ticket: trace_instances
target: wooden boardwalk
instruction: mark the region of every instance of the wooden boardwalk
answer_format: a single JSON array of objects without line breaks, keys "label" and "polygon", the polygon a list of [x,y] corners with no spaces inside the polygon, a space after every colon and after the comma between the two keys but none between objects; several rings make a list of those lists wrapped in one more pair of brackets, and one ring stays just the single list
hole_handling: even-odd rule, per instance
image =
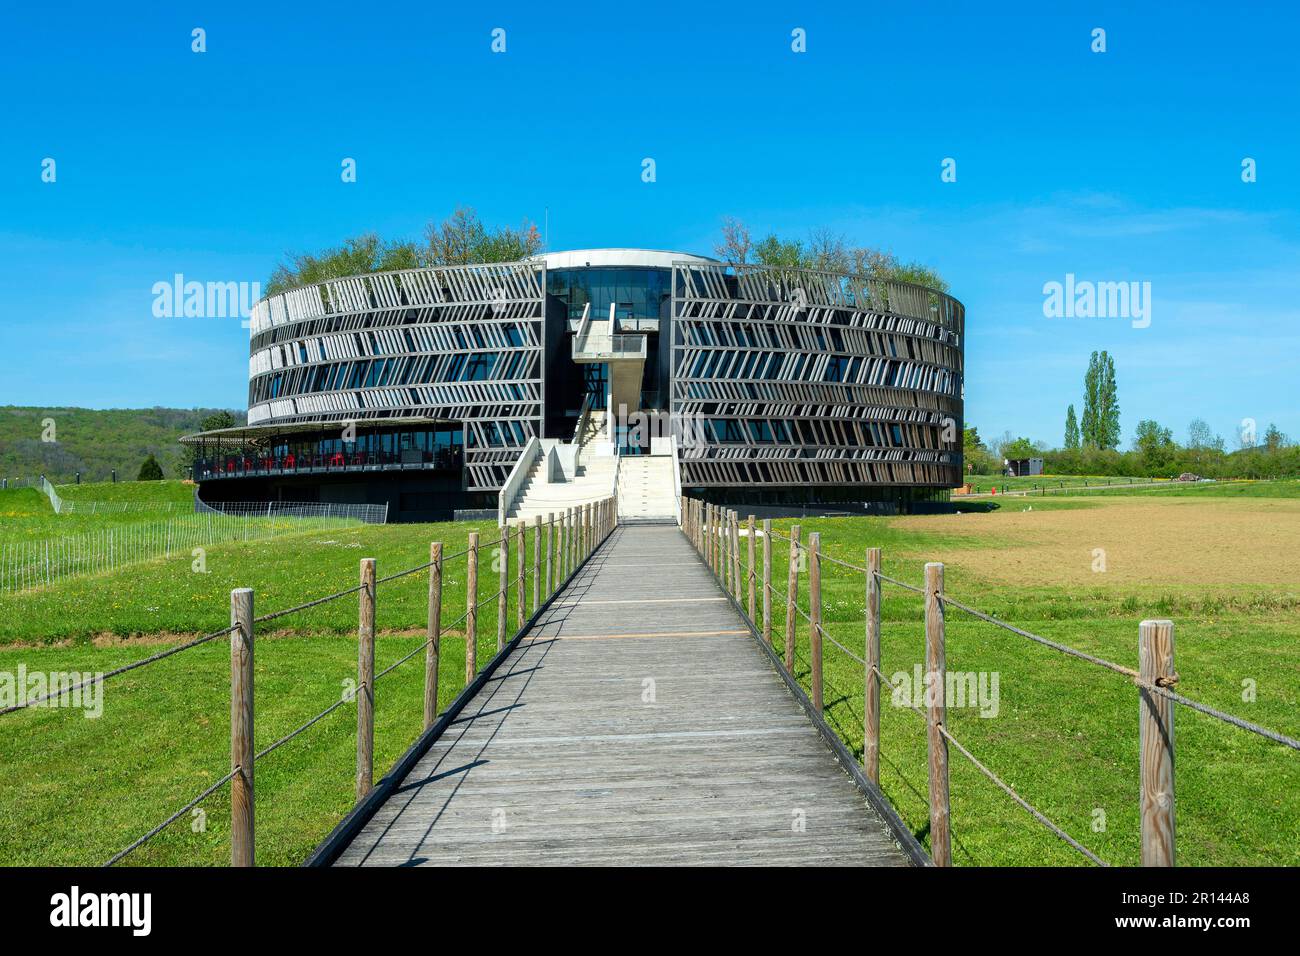
[{"label": "wooden boardwalk", "polygon": [[620,526],[592,558],[339,856],[335,865],[681,865],[908,865],[909,859],[836,759],[676,525]]}]

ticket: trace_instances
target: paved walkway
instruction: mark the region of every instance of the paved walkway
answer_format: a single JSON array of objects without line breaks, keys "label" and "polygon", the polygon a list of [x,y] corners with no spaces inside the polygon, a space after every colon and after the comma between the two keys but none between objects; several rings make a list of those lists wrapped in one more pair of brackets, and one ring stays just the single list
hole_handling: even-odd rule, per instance
[{"label": "paved walkway", "polygon": [[681,532],[673,525],[619,527],[338,859],[337,865],[674,865],[678,864],[845,865],[906,865],[907,860],[860,791],[839,765]]}]

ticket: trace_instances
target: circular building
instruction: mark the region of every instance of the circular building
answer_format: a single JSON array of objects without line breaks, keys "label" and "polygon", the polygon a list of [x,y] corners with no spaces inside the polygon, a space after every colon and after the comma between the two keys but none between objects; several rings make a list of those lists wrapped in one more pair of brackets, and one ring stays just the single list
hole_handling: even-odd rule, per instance
[{"label": "circular building", "polygon": [[248,425],[184,437],[197,451],[194,477],[205,502],[322,502],[387,505],[388,520],[440,520],[477,512],[526,517],[619,491],[625,518],[672,519],[680,493],[773,514],[803,511],[913,510],[941,500],[961,481],[964,308],[949,295],[906,283],[840,274],[724,263],[702,256],[638,249],[599,249],[549,253],[523,261],[375,273],[328,281],[267,297],[251,310]]}]

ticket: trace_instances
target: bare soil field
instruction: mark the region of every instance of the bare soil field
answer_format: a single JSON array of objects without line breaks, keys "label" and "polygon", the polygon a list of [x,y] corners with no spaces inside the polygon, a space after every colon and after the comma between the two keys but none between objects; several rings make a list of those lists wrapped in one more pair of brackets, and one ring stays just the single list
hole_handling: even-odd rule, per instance
[{"label": "bare soil field", "polygon": [[[1056,503],[1016,502],[991,513],[897,518],[897,528],[943,534],[950,543],[926,554],[927,560],[951,561],[988,582],[1025,586],[1086,584],[1095,587],[1145,585],[1204,588],[1253,586],[1267,589],[1300,590],[1300,499],[1171,499],[1118,497],[1080,502],[1074,507],[1054,507]],[[1104,572],[1099,569],[1097,548],[1104,554]]]}]

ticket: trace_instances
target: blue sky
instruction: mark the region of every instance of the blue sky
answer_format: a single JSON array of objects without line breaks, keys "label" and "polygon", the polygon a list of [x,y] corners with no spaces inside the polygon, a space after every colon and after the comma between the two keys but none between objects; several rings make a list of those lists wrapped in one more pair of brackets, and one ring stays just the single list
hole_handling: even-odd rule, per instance
[{"label": "blue sky", "polygon": [[[318,249],[364,230],[418,237],[427,221],[468,203],[495,225],[548,218],[550,249],[631,245],[710,253],[723,215],[796,238],[821,225],[939,268],[967,308],[967,419],[989,438],[1006,430],[1059,445],[1067,403],[1080,404],[1088,353],[1104,347],[1115,356],[1126,445],[1139,418],[1155,418],[1183,439],[1190,419],[1203,417],[1233,445],[1238,422],[1249,417],[1300,438],[1300,68],[1300,13],[1286,4],[784,4],[711,5],[250,3],[29,4],[0,13],[0,303],[1,405],[245,407],[248,334],[235,319],[155,318],[151,287],[179,273],[198,281],[263,281],[285,252]],[[1043,317],[1043,284],[1070,274],[1087,280],[1151,282],[1151,321]],[[208,52],[191,53],[192,28],[206,29]],[[357,183],[340,181],[342,158],[357,160]],[[1242,158],[1257,160],[1258,182],[1241,182]],[[490,32],[505,28],[507,53],[492,54]],[[807,53],[791,52],[791,30],[806,29]],[[642,158],[656,159],[657,182],[641,182]],[[957,182],[941,183],[940,163],[957,160]],[[41,182],[43,158],[57,160],[57,182]],[[1106,29],[1106,53],[1090,52],[1095,27]]]}]

